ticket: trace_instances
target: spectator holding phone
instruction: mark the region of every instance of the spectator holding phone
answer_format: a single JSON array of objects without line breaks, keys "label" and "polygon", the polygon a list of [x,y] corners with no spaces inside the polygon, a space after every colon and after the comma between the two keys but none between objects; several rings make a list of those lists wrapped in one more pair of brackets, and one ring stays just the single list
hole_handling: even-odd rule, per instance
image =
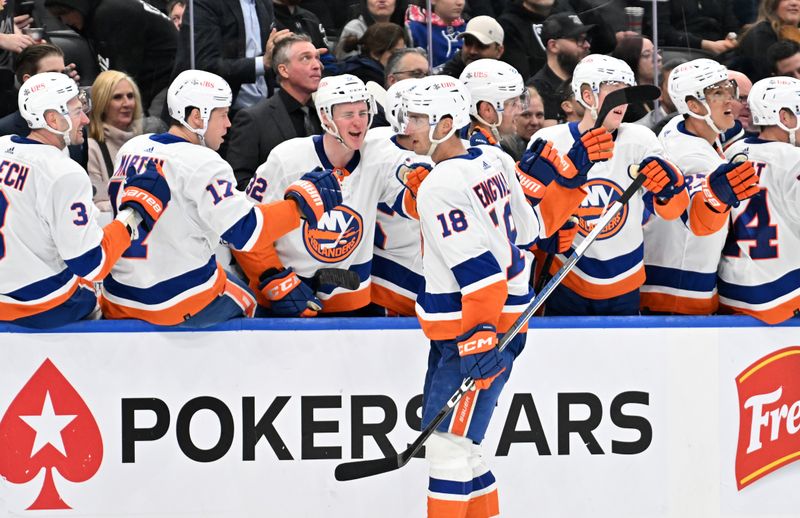
[{"label": "spectator holding phone", "polygon": [[23,16],[15,17],[15,5],[14,0],[0,0],[0,117],[16,110],[16,100],[13,67],[14,56],[35,42],[32,38],[22,33],[15,23],[15,18],[22,20]]}]

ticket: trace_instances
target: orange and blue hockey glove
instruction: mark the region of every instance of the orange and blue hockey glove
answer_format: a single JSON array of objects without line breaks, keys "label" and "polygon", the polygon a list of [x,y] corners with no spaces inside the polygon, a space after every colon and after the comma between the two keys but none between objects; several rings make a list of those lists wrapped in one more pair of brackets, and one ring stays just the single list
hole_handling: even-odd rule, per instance
[{"label": "orange and blue hockey glove", "polygon": [[316,227],[317,223],[324,213],[331,210],[342,203],[342,197],[340,183],[330,170],[324,170],[319,168],[304,175],[298,180],[289,185],[284,194],[284,199],[292,199],[297,203],[303,218],[307,220],[312,229]]},{"label": "orange and blue hockey glove", "polygon": [[643,184],[643,187],[654,194],[659,198],[663,200],[669,199],[686,189],[686,186],[683,175],[675,165],[668,161],[660,157],[651,156],[645,158],[639,165],[639,174],[644,174],[647,178]]},{"label": "orange and blue hockey glove", "polygon": [[752,162],[748,161],[740,162],[732,161],[721,165],[705,179],[702,190],[705,202],[718,212],[724,212],[731,207],[738,207],[741,201],[748,199],[758,193],[760,189],[758,184],[759,180]]},{"label": "orange and blue hockey glove", "polygon": [[290,317],[313,317],[323,308],[321,302],[315,295],[309,286],[304,283],[291,268],[280,270],[272,267],[261,275],[259,281],[259,290],[269,300],[272,313],[277,316]]},{"label": "orange and blue hockey glove", "polygon": [[544,195],[547,187],[555,177],[562,162],[560,156],[550,141],[538,138],[531,145],[523,154],[520,160],[516,165],[517,175],[528,202],[533,206],[538,205]]},{"label": "orange and blue hockey glove", "polygon": [[613,157],[614,141],[612,135],[603,127],[585,131],[579,139],[575,141],[571,148],[564,157],[559,172],[554,179],[562,186],[568,188],[578,188],[586,182],[589,171],[594,163],[608,160]]},{"label": "orange and blue hockey glove", "polygon": [[135,168],[129,166],[128,177],[125,182],[125,187],[120,201],[119,210],[129,208],[136,212],[141,218],[141,224],[145,231],[151,231],[156,222],[164,212],[171,198],[170,190],[160,165],[150,159],[143,173],[137,174]]},{"label": "orange and blue hockey glove", "polygon": [[468,376],[475,380],[475,388],[483,390],[488,389],[494,380],[507,368],[503,356],[497,349],[498,340],[495,326],[488,324],[479,324],[467,332],[456,338],[460,360],[460,369],[463,376]]}]

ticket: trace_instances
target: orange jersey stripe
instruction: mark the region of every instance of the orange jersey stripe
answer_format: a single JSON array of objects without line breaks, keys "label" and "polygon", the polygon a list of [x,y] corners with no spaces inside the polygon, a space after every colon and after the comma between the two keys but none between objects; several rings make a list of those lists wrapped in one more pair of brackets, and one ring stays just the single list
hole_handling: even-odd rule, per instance
[{"label": "orange jersey stripe", "polygon": [[689,315],[709,315],[715,313],[718,307],[718,295],[715,293],[712,297],[702,298],[695,298],[683,297],[670,294],[644,291],[640,293],[640,308],[655,312],[664,313],[673,313]]},{"label": "orange jersey stripe", "polygon": [[[614,283],[602,285],[591,283],[581,278],[572,271],[561,282],[567,287],[581,296],[590,299],[599,300],[603,300],[629,293],[639,288],[644,284],[645,278],[645,270],[642,265],[639,269],[632,273],[627,277]],[[550,269],[550,274],[553,275],[560,269],[563,264],[558,257],[555,257]]]},{"label": "orange jersey stripe", "polygon": [[103,267],[100,272],[93,280],[101,280],[105,278],[122,255],[131,243],[131,238],[126,227],[122,222],[115,220],[103,228],[103,237],[101,242],[101,246],[105,255],[105,259]]},{"label": "orange jersey stripe", "polygon": [[63,294],[59,296],[41,303],[31,305],[0,302],[0,321],[10,321],[38,314],[53,308],[63,303],[71,297],[76,291],[81,283],[77,279],[70,288]]},{"label": "orange jersey stripe", "polygon": [[587,195],[587,191],[582,188],[570,189],[564,187],[553,181],[548,185],[539,207],[542,218],[545,231],[547,236],[551,235],[559,229],[566,222],[569,217],[577,211],[580,204]]},{"label": "orange jersey stripe", "polygon": [[[431,340],[452,340],[462,334],[462,322],[460,319],[446,320],[425,320],[418,316],[419,321],[422,329],[427,338]],[[522,313],[520,312],[503,312],[500,316],[497,327],[498,333],[506,333]],[[522,333],[526,332],[528,328],[527,322],[520,331]]]},{"label": "orange jersey stripe", "polygon": [[796,309],[800,308],[800,295],[783,303],[773,308],[765,310],[756,310],[748,308],[730,306],[723,303],[720,304],[720,313],[724,312],[727,314],[743,314],[750,315],[768,324],[773,325],[781,323],[793,317]]},{"label": "orange jersey stripe", "polygon": [[459,501],[441,500],[433,498],[429,496],[427,501],[428,503],[428,509],[427,518],[466,518],[468,509],[469,501]]},{"label": "orange jersey stripe", "polygon": [[466,516],[466,518],[489,518],[499,516],[499,501],[497,488],[493,490],[493,491],[470,499]]},{"label": "orange jersey stripe", "polygon": [[415,300],[403,296],[373,282],[371,284],[371,298],[372,302],[402,316],[415,316]]},{"label": "orange jersey stripe", "polygon": [[488,323],[497,327],[502,310],[508,295],[508,288],[506,280],[501,280],[462,296],[461,301],[462,308],[461,329],[459,335],[464,333],[483,323]]},{"label": "orange jersey stripe", "polygon": [[348,291],[335,295],[328,299],[322,300],[323,306],[322,313],[330,313],[352,311],[365,307],[370,303],[370,286],[366,286],[355,291]]},{"label": "orange jersey stripe", "polygon": [[216,299],[225,289],[228,281],[224,271],[218,263],[217,268],[218,276],[213,286],[207,290],[187,298],[166,309],[154,310],[149,310],[116,304],[101,296],[100,305],[104,316],[108,319],[139,319],[154,324],[168,326],[180,324],[188,318],[198,313]]}]

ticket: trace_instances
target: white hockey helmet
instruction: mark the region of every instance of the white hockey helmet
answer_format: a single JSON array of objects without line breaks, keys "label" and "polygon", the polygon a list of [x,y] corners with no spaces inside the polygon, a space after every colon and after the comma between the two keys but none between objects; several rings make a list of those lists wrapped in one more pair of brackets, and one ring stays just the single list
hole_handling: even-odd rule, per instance
[{"label": "white hockey helmet", "polygon": [[[72,128],[72,122],[69,116],[68,102],[79,97],[81,93],[75,81],[65,74],[54,72],[46,72],[31,76],[21,87],[18,94],[18,105],[21,115],[31,129],[45,129],[64,138],[66,146],[71,144],[69,134]],[[49,111],[54,111],[65,117],[68,127],[66,131],[62,132],[50,127],[45,120],[45,114]]]},{"label": "white hockey helmet", "polygon": [[314,103],[323,129],[344,144],[337,127],[333,122],[333,107],[339,104],[358,102],[363,101],[367,103],[369,114],[368,127],[370,126],[375,112],[375,103],[362,80],[352,74],[324,77],[320,82],[314,97]]},{"label": "white hockey helmet", "polygon": [[[479,59],[468,64],[461,73],[459,79],[467,89],[471,97],[470,114],[484,124],[491,127],[496,127],[501,124],[503,115],[505,101],[522,96],[527,93],[522,76],[514,67],[507,63],[494,59]],[[478,115],[478,104],[482,101],[490,103],[498,114],[498,124],[489,124]]]},{"label": "white hockey helmet", "polygon": [[[631,68],[625,61],[601,54],[590,54],[582,59],[575,68],[572,76],[571,87],[576,100],[587,109],[591,111],[593,118],[597,117],[599,87],[604,83],[621,83],[632,87],[636,84],[635,77]],[[594,97],[594,106],[587,105],[583,100],[580,89],[584,85],[588,85]]]},{"label": "white hockey helmet", "polygon": [[[789,77],[770,77],[756,82],[751,89],[748,98],[753,124],[760,126],[770,126],[775,125],[788,132],[790,143],[796,145],[795,133],[800,127],[800,80]],[[787,127],[780,120],[780,112],[783,108],[789,111],[798,118],[794,128]]]},{"label": "white hockey helmet", "polygon": [[[206,71],[198,70],[187,70],[180,73],[168,88],[167,103],[170,116],[192,132],[198,135],[204,146],[204,137],[212,111],[218,108],[229,108],[232,102],[232,93],[229,85],[222,77]],[[203,122],[203,127],[199,129],[191,127],[185,120],[190,107],[199,109],[201,118]]]},{"label": "white hockey helmet", "polygon": [[[703,120],[718,134],[724,133],[722,129],[717,128],[710,116],[710,108],[707,103],[705,90],[721,82],[729,81],[727,68],[716,61],[706,58],[699,58],[680,65],[671,71],[668,81],[668,92],[673,103],[680,114],[687,115]],[[706,116],[697,115],[688,108],[687,97],[694,97],[706,108]]]},{"label": "white hockey helmet", "polygon": [[386,97],[385,116],[395,134],[401,134],[405,133],[405,128],[397,118],[402,107],[403,98],[406,93],[416,85],[417,79],[413,78],[409,78],[397,82],[390,87],[386,93]]},{"label": "white hockey helmet", "polygon": [[[426,155],[432,155],[439,143],[448,139],[458,130],[470,123],[469,113],[471,104],[471,99],[468,89],[457,79],[444,75],[436,75],[419,79],[413,87],[403,97],[403,104],[398,116],[401,126],[405,127],[408,122],[408,116],[412,113],[427,115],[430,127],[429,135],[432,145]],[[433,134],[438,123],[446,117],[452,117],[453,123],[450,132],[440,139],[434,139]]]}]

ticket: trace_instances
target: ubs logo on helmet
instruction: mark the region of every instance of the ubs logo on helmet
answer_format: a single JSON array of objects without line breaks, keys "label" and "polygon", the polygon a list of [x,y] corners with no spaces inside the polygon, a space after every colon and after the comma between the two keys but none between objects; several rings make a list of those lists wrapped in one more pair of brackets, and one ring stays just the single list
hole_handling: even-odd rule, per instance
[{"label": "ubs logo on helmet", "polygon": [[361,216],[354,210],[344,205],[339,205],[334,209],[324,213],[316,228],[311,228],[307,221],[303,226],[303,237],[306,248],[313,257],[321,262],[330,263],[340,262],[350,256],[360,243],[363,235],[363,224]]},{"label": "ubs logo on helmet", "polygon": [[[621,197],[623,190],[618,184],[606,179],[595,179],[588,182],[583,186],[589,192],[582,202],[578,210],[579,221],[578,226],[579,233],[584,237],[592,231],[596,222],[603,214],[606,207]],[[598,240],[607,239],[617,234],[626,222],[628,214],[628,204],[625,204],[612,220],[607,224],[597,237]]]}]

